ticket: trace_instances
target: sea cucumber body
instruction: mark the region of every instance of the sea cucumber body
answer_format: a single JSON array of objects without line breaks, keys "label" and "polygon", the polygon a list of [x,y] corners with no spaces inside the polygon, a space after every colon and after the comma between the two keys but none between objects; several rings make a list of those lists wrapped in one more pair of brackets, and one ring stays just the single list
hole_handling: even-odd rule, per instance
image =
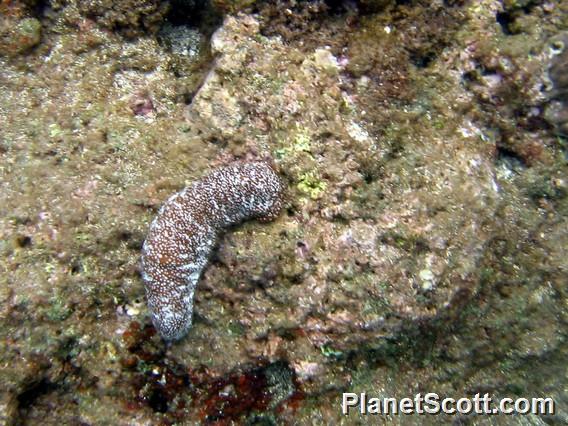
[{"label": "sea cucumber body", "polygon": [[154,325],[165,340],[177,340],[184,336],[192,325],[193,302],[196,285],[215,245],[218,235],[223,228],[254,218],[264,221],[275,219],[282,207],[284,187],[278,175],[267,162],[245,162],[219,168],[169,198],[159,211],[158,215],[151,224],[142,252],[142,266],[148,304]]}]

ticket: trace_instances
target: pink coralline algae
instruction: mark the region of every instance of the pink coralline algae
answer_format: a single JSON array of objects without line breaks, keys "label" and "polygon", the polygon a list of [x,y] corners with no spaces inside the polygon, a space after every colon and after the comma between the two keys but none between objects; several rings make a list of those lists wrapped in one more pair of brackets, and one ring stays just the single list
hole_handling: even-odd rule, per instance
[{"label": "pink coralline algae", "polygon": [[142,266],[148,304],[154,325],[165,340],[176,340],[182,338],[191,327],[192,321],[194,292],[199,278],[208,260],[222,229],[249,219],[257,218],[262,221],[270,221],[277,217],[282,207],[284,195],[284,185],[275,170],[266,162],[242,162],[219,168],[168,199],[152,223],[142,251]]}]

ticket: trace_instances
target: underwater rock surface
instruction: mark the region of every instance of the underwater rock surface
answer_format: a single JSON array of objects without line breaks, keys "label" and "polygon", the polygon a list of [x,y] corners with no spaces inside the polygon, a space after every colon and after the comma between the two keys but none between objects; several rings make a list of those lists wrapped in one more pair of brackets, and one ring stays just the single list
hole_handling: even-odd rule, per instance
[{"label": "underwater rock surface", "polygon": [[[216,31],[175,10],[198,11],[199,1],[165,3],[139,0],[127,2],[11,2],[0,48],[0,271],[0,424],[258,424],[364,423],[368,418],[340,415],[341,391],[405,398],[426,390],[457,398],[481,391],[497,396],[553,396],[560,409],[553,417],[393,417],[394,424],[437,424],[441,421],[472,424],[561,423],[566,420],[566,281],[568,274],[568,175],[562,117],[563,97],[562,50],[551,53],[551,45],[568,27],[566,1],[443,1],[279,2],[215,2],[229,13]],[[271,224],[246,223],[223,235],[197,287],[192,330],[180,342],[166,346],[150,322],[139,261],[149,224],[167,198],[207,172],[235,161],[252,161],[272,157],[281,171],[288,195],[282,214]],[[26,19],[36,20],[28,44],[18,44],[15,29]]]},{"label": "underwater rock surface", "polygon": [[552,52],[552,56],[548,73],[552,86],[548,97],[550,102],[545,111],[545,116],[556,128],[558,133],[563,136],[568,136],[568,38],[568,33],[564,33],[554,37],[549,43],[550,48]]},{"label": "underwater rock surface", "polygon": [[[420,122],[394,158],[384,137],[371,134],[361,117],[361,106],[341,86],[346,84],[339,60],[325,47],[305,53],[284,44],[277,38],[261,38],[258,21],[249,16],[230,17],[211,40],[217,64],[194,98],[188,113],[190,125],[206,138],[226,141],[229,150],[247,150],[249,146],[274,155],[292,188],[290,217],[272,227],[267,243],[275,239],[281,243],[279,259],[272,260],[267,246],[235,238],[237,258],[226,252],[221,260],[229,268],[210,268],[204,281],[218,292],[253,292],[253,299],[242,298],[234,313],[253,341],[302,329],[317,349],[329,345],[343,352],[397,332],[405,321],[433,319],[476,293],[479,282],[479,259],[495,225],[492,219],[499,193],[493,170],[493,152],[489,144],[477,143],[479,135],[468,119],[453,114],[454,132],[436,132],[421,111],[400,112],[398,121],[413,120]],[[218,288],[214,282],[228,282],[227,288]],[[192,351],[182,343],[180,354]]]}]

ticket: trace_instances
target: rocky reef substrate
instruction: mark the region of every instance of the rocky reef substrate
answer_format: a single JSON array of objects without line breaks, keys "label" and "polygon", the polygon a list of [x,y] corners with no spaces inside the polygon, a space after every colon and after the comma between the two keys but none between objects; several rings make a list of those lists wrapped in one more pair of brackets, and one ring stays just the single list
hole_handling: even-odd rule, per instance
[{"label": "rocky reef substrate", "polygon": [[[499,1],[221,2],[136,2],[4,2],[0,24],[0,175],[0,321],[1,327],[0,424],[56,424],[292,423],[339,422],[342,390],[402,398],[426,390],[455,398],[486,391],[496,396],[553,396],[560,408],[555,416],[525,418],[536,424],[565,422],[566,309],[568,189],[566,151],[566,5],[560,1]],[[214,167],[236,160],[273,159],[288,189],[284,212],[271,224],[245,223],[223,236],[197,288],[194,325],[187,338],[167,346],[155,332],[148,317],[139,265],[140,251],[150,222],[167,197]],[[439,418],[395,418],[401,424],[436,424]],[[446,419],[485,425],[485,417]],[[510,424],[511,417],[496,417],[491,424]]]}]

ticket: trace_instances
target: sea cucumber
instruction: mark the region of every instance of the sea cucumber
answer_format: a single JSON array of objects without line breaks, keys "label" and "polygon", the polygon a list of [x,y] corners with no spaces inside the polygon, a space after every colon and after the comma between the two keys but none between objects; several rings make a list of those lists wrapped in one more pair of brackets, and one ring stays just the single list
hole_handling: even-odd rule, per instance
[{"label": "sea cucumber", "polygon": [[142,275],[145,285],[148,305],[154,326],[165,340],[178,340],[186,334],[192,323],[194,292],[201,273],[206,265],[222,229],[249,219],[256,218],[262,221],[270,221],[277,217],[283,204],[284,185],[275,170],[266,162],[240,162],[216,169],[211,173],[170,197],[162,207],[151,225],[142,249]]}]

